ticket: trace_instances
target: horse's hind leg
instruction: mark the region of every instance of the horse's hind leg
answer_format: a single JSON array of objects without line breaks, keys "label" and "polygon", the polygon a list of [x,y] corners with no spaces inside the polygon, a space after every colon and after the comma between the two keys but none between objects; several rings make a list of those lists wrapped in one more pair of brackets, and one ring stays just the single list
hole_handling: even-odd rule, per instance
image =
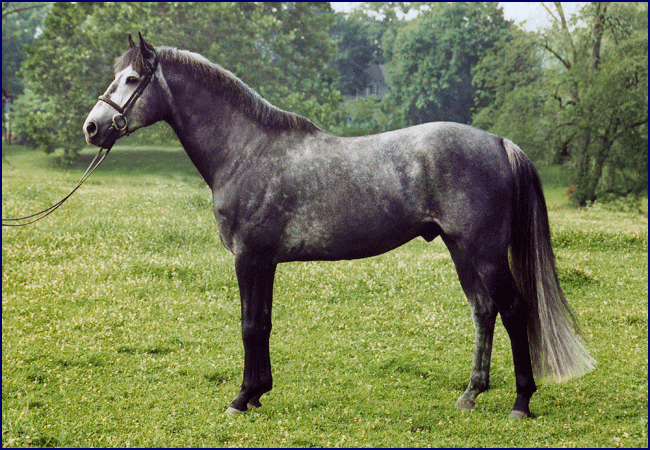
[{"label": "horse's hind leg", "polygon": [[489,377],[493,336],[497,310],[496,306],[487,293],[473,265],[452,242],[446,242],[455,264],[462,287],[471,307],[475,331],[475,344],[472,369],[468,386],[464,393],[460,396],[455,405],[458,409],[471,410],[476,404],[476,397],[489,388]]},{"label": "horse's hind leg", "polygon": [[489,353],[491,349],[492,336],[496,311],[501,315],[502,321],[510,338],[515,371],[517,395],[511,414],[515,418],[530,417],[529,403],[532,395],[536,390],[532,369],[527,328],[528,313],[526,303],[519,293],[511,273],[506,250],[499,251],[497,246],[484,241],[480,251],[471,252],[466,249],[462,249],[453,242],[446,242],[458,269],[460,280],[473,308],[474,321],[477,326],[477,338],[472,376],[467,391],[459,398],[460,407],[468,401],[468,407],[481,390],[485,390],[489,381]]},{"label": "horse's hind leg", "polygon": [[510,271],[507,254],[500,257],[479,260],[475,263],[484,285],[496,304],[503,323],[510,339],[515,372],[517,397],[510,415],[516,418],[532,417],[529,408],[530,398],[536,390],[532,369],[527,327],[528,317],[528,306],[520,294]]}]

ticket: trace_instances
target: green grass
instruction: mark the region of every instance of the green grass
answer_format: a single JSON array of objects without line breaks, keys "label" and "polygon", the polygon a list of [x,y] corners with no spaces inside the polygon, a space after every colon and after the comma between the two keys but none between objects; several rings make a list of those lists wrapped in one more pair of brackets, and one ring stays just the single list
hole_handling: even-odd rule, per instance
[{"label": "green grass", "polygon": [[[224,416],[223,412],[239,390],[243,364],[237,287],[232,256],[221,245],[210,205],[210,192],[182,150],[175,148],[136,148],[117,146],[84,186],[56,212],[36,224],[20,229],[3,229],[2,262],[3,339],[2,356],[2,444],[7,447],[175,446],[330,447],[384,446],[571,447],[647,447],[647,394],[647,216],[597,208],[573,209],[561,194],[566,187],[552,182],[547,193],[560,279],[582,325],[585,343],[599,362],[596,371],[564,384],[541,383],[531,403],[535,420],[511,421],[507,417],[514,400],[514,380],[509,341],[500,323],[495,334],[491,390],[481,395],[473,412],[458,411],[453,406],[469,379],[474,327],[448,252],[439,240],[428,244],[420,238],[388,254],[360,261],[291,263],[279,266],[275,285],[274,324],[271,347],[275,389],[262,398],[263,407],[237,417]],[[90,152],[74,168],[58,168],[55,157],[16,147],[4,147],[2,194],[3,216],[16,216],[42,209],[61,198],[77,181],[91,157]]]}]

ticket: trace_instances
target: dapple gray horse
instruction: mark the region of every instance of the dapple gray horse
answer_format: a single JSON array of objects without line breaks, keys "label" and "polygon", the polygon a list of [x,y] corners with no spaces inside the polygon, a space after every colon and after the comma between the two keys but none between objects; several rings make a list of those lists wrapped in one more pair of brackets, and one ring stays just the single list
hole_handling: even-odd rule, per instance
[{"label": "dapple gray horse", "polygon": [[259,397],[273,388],[269,346],[274,275],[277,264],[290,261],[358,259],[384,253],[420,236],[429,242],[440,235],[452,255],[462,287],[470,303],[476,332],[473,364],[469,385],[455,405],[462,410],[472,409],[478,394],[488,389],[491,351],[495,319],[499,313],[511,341],[516,379],[516,399],[510,416],[530,418],[529,401],[536,388],[534,377],[548,376],[559,381],[581,375],[593,368],[594,361],[578,339],[578,326],[559,284],[554,261],[545,202],[537,172],[523,152],[508,139],[458,123],[430,123],[371,136],[348,138],[329,136],[304,117],[275,108],[228,71],[197,54],[166,47],[155,48],[140,38],[138,46],[129,38],[131,48],[115,62],[115,79],[85,120],[84,129],[87,143],[99,146],[111,145],[118,137],[162,120],[169,124],[212,191],[214,211],[223,244],[233,254],[241,299],[242,331],[245,354],[243,386],[226,412],[237,413],[260,406]]}]

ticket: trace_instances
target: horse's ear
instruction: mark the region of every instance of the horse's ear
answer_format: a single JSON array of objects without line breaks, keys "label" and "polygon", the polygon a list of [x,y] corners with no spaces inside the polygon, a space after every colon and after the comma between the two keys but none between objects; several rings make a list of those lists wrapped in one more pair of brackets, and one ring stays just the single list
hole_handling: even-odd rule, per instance
[{"label": "horse's ear", "polygon": [[130,34],[128,35],[128,39],[130,47],[131,48],[135,47],[136,45],[133,40]]},{"label": "horse's ear", "polygon": [[140,32],[139,33],[139,45],[143,50],[146,49],[152,52],[156,51],[155,50],[153,46],[145,41],[142,36]]},{"label": "horse's ear", "polygon": [[139,33],[139,44],[142,54],[146,61],[153,63],[155,56],[155,48],[144,40],[140,32]]}]

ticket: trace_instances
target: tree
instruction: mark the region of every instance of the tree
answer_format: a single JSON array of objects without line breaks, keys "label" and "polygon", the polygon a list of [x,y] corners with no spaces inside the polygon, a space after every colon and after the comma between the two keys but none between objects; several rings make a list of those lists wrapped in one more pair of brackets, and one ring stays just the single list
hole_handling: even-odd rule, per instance
[{"label": "tree", "polygon": [[541,126],[553,112],[548,110],[549,105],[545,101],[543,58],[537,34],[515,27],[511,27],[472,70],[472,83],[476,89],[475,103],[472,118],[472,125],[505,136],[518,143],[532,159],[542,159],[548,150],[548,136],[546,132],[547,127]]},{"label": "tree", "polygon": [[2,48],[3,62],[2,67],[3,89],[9,91],[15,96],[20,95],[23,90],[21,79],[16,76],[22,62],[26,57],[22,47],[31,43],[34,39],[50,4],[46,3],[20,2],[3,2],[2,7],[3,20],[2,29]]},{"label": "tree", "polygon": [[[36,146],[49,153],[59,146],[74,153],[83,145],[83,137],[80,131],[85,117],[83,111],[88,111],[88,105],[92,106],[88,93],[94,91],[91,84],[98,83],[97,74],[110,72],[109,65],[102,61],[98,52],[93,52],[86,34],[78,32],[89,13],[98,6],[92,3],[54,3],[45,19],[41,36],[30,46],[25,47],[27,58],[22,65],[21,74],[29,83],[33,94],[43,99],[41,107],[26,118],[25,127]],[[108,78],[105,74],[102,78],[108,82]]]},{"label": "tree", "polygon": [[391,58],[390,49],[393,45],[385,45],[386,42],[392,42],[398,30],[405,25],[408,21],[403,17],[412,10],[421,10],[423,4],[419,3],[395,2],[364,2],[359,5],[351,12],[349,17],[354,20],[362,22],[366,24],[366,31],[370,39],[372,63],[377,64],[386,64]]},{"label": "tree", "polygon": [[364,90],[369,83],[369,78],[366,71],[372,60],[374,48],[369,30],[370,26],[367,21],[357,18],[338,13],[334,24],[330,29],[330,34],[337,46],[338,52],[332,63],[332,67],[340,72],[338,87],[343,95],[354,96],[359,92]]},{"label": "tree", "polygon": [[583,8],[580,14],[587,25],[586,29],[578,29],[572,33],[567,25],[561,4],[556,2],[554,20],[562,31],[560,43],[546,38],[544,46],[561,64],[556,80],[567,84],[568,90],[558,91],[558,126],[564,127],[558,135],[576,164],[574,203],[583,205],[609,195],[626,195],[647,190],[647,69],[648,63],[647,4],[624,4],[592,3]]},{"label": "tree", "polygon": [[13,102],[24,90],[22,79],[17,74],[21,63],[26,57],[23,47],[33,41],[43,20],[50,3],[18,2],[2,2],[2,16],[3,20],[2,29],[2,84],[3,98],[2,131],[4,136],[10,133],[15,136],[15,127],[9,125],[5,111],[5,101]]},{"label": "tree", "polygon": [[476,89],[472,86],[471,70],[500,38],[502,34],[511,24],[504,19],[502,9],[493,3],[439,3],[432,6],[429,11],[424,11],[406,25],[398,29],[392,47],[384,51],[393,55],[387,70],[391,88],[387,99],[396,111],[403,116],[405,125],[442,120],[469,123]]}]

